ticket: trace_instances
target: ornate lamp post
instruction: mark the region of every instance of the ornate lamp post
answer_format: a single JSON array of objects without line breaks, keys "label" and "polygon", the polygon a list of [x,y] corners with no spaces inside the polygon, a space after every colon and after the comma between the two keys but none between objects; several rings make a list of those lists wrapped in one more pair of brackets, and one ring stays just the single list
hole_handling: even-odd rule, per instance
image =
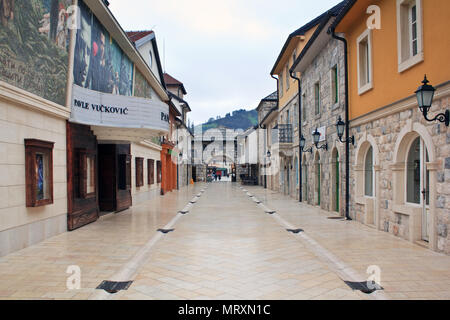
[{"label": "ornate lamp post", "polygon": [[417,91],[415,91],[419,107],[425,119],[430,122],[437,121],[444,123],[448,127],[450,123],[450,110],[447,110],[443,113],[438,114],[435,118],[431,119],[428,118],[428,113],[431,108],[434,96],[436,90],[433,86],[428,84],[429,82],[425,74],[424,80],[422,82],[423,85],[419,87]]},{"label": "ornate lamp post", "polygon": [[342,119],[340,115],[338,121],[336,124],[338,137],[340,142],[343,143],[349,142],[353,145],[355,144],[355,140],[354,136],[349,137],[345,140],[342,139],[343,137],[346,126],[346,123],[342,121]]},{"label": "ornate lamp post", "polygon": [[311,146],[308,150],[304,150],[306,142],[306,140],[303,135],[302,135],[300,139],[300,149],[302,153],[304,153],[308,152],[312,154],[313,151],[312,148]]},{"label": "ornate lamp post", "polygon": [[318,130],[317,127],[315,131],[313,134],[313,140],[315,147],[319,150],[321,149],[328,150],[328,146],[327,142],[323,145],[319,147],[318,145],[320,141],[320,138],[321,134]]}]

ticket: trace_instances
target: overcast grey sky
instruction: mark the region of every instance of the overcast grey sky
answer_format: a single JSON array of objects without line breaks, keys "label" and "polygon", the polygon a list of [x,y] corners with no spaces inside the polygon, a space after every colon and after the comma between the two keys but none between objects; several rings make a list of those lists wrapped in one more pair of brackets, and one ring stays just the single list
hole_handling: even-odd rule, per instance
[{"label": "overcast grey sky", "polygon": [[341,1],[339,0],[153,0],[109,0],[111,10],[125,30],[155,30],[159,51],[166,72],[183,82],[188,93],[186,98],[192,109],[189,117],[196,125],[218,115],[224,116],[228,112],[237,109],[255,109],[262,98],[276,90],[276,81],[270,77],[270,72],[280,51],[289,34]]}]

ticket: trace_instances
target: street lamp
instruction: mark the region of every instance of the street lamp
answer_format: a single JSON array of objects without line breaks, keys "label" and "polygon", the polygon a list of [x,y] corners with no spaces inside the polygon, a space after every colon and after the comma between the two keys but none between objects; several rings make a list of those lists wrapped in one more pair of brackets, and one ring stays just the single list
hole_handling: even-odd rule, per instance
[{"label": "street lamp", "polygon": [[436,90],[433,86],[428,84],[429,82],[425,74],[424,81],[423,79],[422,84],[415,93],[417,98],[419,108],[421,111],[425,119],[430,122],[437,121],[445,123],[446,126],[449,126],[450,122],[450,110],[446,110],[445,113],[441,113],[437,115],[434,119],[429,119],[427,116],[430,109],[432,105],[434,94]]},{"label": "street lamp", "polygon": [[319,147],[318,145],[320,140],[321,133],[319,132],[317,128],[313,134],[313,139],[315,147],[319,150],[321,149],[328,150],[328,144],[326,143],[323,145]]},{"label": "street lamp", "polygon": [[355,144],[355,140],[354,136],[349,137],[345,140],[342,140],[342,136],[343,137],[346,125],[346,123],[342,121],[342,119],[340,115],[337,123],[337,125],[336,123],[338,137],[340,142],[342,143],[346,143],[348,141],[352,143],[353,146]]},{"label": "street lamp", "polygon": [[306,140],[303,135],[302,135],[300,139],[300,148],[302,153],[310,152],[312,154],[313,150],[312,152],[312,148],[311,146],[308,150],[304,150],[306,142]]},{"label": "street lamp", "polygon": [[271,152],[269,150],[267,153],[267,156],[270,160],[271,156]]}]

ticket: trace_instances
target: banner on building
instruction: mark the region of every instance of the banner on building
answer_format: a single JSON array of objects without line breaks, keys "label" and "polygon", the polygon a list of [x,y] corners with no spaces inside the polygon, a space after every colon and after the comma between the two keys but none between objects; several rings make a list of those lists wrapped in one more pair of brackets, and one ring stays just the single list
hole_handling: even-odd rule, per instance
[{"label": "banner on building", "polygon": [[159,100],[151,100],[137,97],[125,96],[103,93],[91,90],[74,85],[73,90],[71,117],[70,121],[87,125],[91,125],[124,128],[139,128],[164,131],[166,133],[169,129],[169,108],[167,104]]}]

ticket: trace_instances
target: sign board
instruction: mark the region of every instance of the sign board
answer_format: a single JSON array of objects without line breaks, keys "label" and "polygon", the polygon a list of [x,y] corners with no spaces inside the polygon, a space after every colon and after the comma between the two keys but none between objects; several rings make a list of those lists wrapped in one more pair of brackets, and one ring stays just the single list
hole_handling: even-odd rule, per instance
[{"label": "sign board", "polygon": [[142,98],[102,93],[83,88],[73,84],[73,92],[71,116],[70,121],[87,125],[101,126],[123,128],[140,128],[169,132],[169,106],[165,103],[159,100],[151,100]]}]

